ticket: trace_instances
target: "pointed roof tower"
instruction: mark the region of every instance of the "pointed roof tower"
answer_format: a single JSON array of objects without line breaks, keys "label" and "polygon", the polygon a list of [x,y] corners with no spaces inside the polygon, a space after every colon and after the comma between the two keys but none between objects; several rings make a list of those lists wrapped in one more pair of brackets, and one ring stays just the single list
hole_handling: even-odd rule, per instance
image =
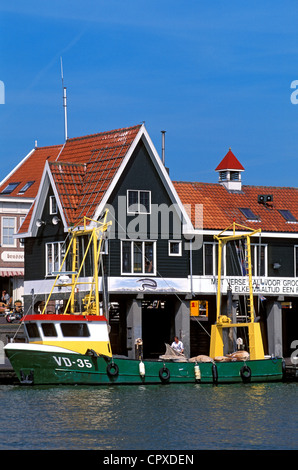
[{"label": "pointed roof tower", "polygon": [[241,172],[244,171],[244,167],[242,165],[238,160],[233,153],[230,148],[228,152],[223,159],[215,169],[219,174],[219,183],[226,187],[227,190],[236,191],[241,191]]}]

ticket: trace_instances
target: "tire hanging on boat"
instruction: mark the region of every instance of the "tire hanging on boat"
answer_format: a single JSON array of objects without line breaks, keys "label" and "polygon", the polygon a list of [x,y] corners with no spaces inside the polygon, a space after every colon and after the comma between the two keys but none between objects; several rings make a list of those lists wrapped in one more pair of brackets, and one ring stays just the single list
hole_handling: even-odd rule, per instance
[{"label": "tire hanging on boat", "polygon": [[119,373],[119,369],[118,365],[114,363],[111,363],[107,365],[107,373],[110,377],[114,377],[118,376]]},{"label": "tire hanging on boat", "polygon": [[216,384],[218,383],[218,372],[217,367],[215,363],[212,364],[212,369],[213,383]]},{"label": "tire hanging on boat", "polygon": [[244,383],[250,381],[251,377],[251,369],[246,365],[244,365],[240,370],[240,375]]},{"label": "tire hanging on boat", "polygon": [[164,367],[159,370],[159,374],[160,380],[164,383],[168,381],[169,381],[170,377],[170,373],[169,369],[164,366]]}]

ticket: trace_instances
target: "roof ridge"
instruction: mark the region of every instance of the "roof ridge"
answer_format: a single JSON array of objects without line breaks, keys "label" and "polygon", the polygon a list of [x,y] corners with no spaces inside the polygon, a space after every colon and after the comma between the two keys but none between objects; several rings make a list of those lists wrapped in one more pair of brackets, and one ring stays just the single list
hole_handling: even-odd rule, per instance
[{"label": "roof ridge", "polygon": [[42,146],[34,147],[33,151],[34,150],[38,150],[52,148],[62,147],[64,145],[62,144],[58,144],[54,145]]},{"label": "roof ridge", "polygon": [[139,125],[130,126],[123,128],[114,129],[109,131],[104,131],[92,134],[87,134],[87,135],[69,138],[66,140],[69,141],[82,140],[97,136],[102,136],[106,134],[113,134],[126,131],[129,130],[131,130],[139,128],[143,125],[141,124],[137,124]]}]

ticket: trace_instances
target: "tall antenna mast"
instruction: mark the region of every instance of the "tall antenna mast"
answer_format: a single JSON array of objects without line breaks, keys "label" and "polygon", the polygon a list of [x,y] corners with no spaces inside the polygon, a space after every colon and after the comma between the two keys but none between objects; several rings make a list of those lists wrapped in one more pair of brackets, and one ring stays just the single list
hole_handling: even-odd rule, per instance
[{"label": "tall antenna mast", "polygon": [[66,91],[66,87],[64,87],[63,77],[63,73],[62,56],[61,59],[61,74],[62,84],[63,98],[64,116],[64,123],[65,137],[65,141],[66,141],[68,137],[67,128],[67,104]]}]

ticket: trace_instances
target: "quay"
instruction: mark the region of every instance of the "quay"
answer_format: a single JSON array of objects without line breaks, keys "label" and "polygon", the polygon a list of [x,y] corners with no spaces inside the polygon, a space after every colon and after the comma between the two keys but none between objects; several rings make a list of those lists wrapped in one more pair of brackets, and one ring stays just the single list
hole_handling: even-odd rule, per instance
[{"label": "quay", "polygon": [[[0,317],[0,343],[1,347],[5,346],[8,343],[13,339],[16,341],[23,342],[25,341],[24,330],[23,325],[18,322],[14,323],[8,323],[5,318],[3,314]],[[9,361],[5,356],[4,351],[0,351],[0,384],[18,384],[19,382],[13,369]]]},{"label": "quay", "polygon": [[[24,330],[23,326],[20,322],[12,323],[8,323],[2,314],[0,317],[0,344],[5,345],[12,340],[16,342],[25,342]],[[8,359],[4,355],[0,353],[0,385],[8,384],[13,385],[19,384],[18,379]],[[295,365],[290,358],[285,358],[285,368],[284,381],[294,381],[298,379],[298,361]]]}]

